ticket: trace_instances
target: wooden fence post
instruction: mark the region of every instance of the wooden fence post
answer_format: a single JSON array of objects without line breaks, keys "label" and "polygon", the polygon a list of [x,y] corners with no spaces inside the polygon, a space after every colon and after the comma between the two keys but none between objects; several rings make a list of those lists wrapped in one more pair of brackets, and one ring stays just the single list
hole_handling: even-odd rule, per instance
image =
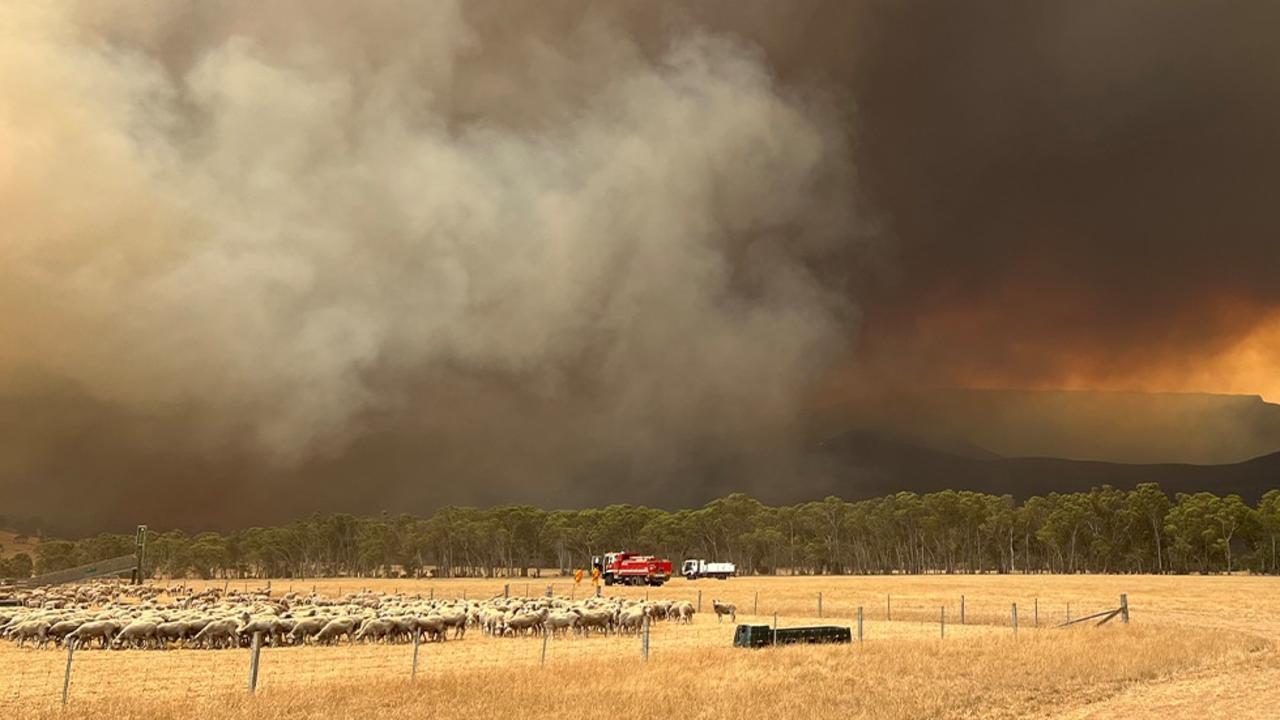
[{"label": "wooden fence post", "polygon": [[413,638],[413,649],[411,671],[411,680],[416,679],[419,661],[419,651],[421,631],[415,627]]},{"label": "wooden fence post", "polygon": [[702,608],[702,592],[699,588],[697,599],[697,612],[701,614]]},{"label": "wooden fence post", "polygon": [[1038,628],[1038,597],[1034,599],[1033,614],[1033,626]]},{"label": "wooden fence post", "polygon": [[504,585],[503,595],[504,599],[510,598],[509,597],[509,583],[505,584]]},{"label": "wooden fence post", "polygon": [[643,661],[647,661],[649,657],[650,637],[650,617],[646,614],[643,619],[642,648],[642,657]]},{"label": "wooden fence post", "polygon": [[1011,621],[1013,632],[1016,635],[1018,631],[1018,625],[1017,604],[1014,602],[1011,606]]},{"label": "wooden fence post", "polygon": [[858,642],[862,644],[863,638],[863,623],[864,615],[862,606],[858,606],[856,616],[857,634]]},{"label": "wooden fence post", "polygon": [[817,614],[818,618],[822,618],[823,614],[823,601],[822,592],[818,592],[817,597]]},{"label": "wooden fence post", "polygon": [[772,645],[776,646],[778,621],[777,618],[777,614],[776,610],[773,617],[772,640]]},{"label": "wooden fence post", "polygon": [[753,615],[758,615],[758,595],[760,594],[756,590],[754,594],[753,609]]},{"label": "wooden fence post", "polygon": [[940,606],[940,638],[945,638],[945,606]]},{"label": "wooden fence post", "polygon": [[1127,599],[1127,594],[1122,593],[1120,596],[1120,612],[1122,621],[1124,624],[1128,624],[1130,619],[1128,602]]},{"label": "wooden fence post", "polygon": [[261,631],[254,632],[251,648],[251,654],[248,681],[248,692],[251,694],[255,693],[258,680],[261,642]]},{"label": "wooden fence post", "polygon": [[964,625],[966,621],[965,619],[966,615],[965,604],[965,597],[962,593],[960,599],[959,624]]},{"label": "wooden fence post", "polygon": [[64,678],[64,682],[61,699],[62,705],[66,705],[68,700],[72,669],[74,648],[76,640],[74,638],[67,641],[67,657]]}]

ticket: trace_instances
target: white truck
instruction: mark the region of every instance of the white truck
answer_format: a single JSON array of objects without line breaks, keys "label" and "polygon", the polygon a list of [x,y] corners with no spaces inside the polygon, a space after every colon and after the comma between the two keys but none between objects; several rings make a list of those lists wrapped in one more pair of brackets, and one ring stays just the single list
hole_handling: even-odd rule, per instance
[{"label": "white truck", "polygon": [[682,574],[689,580],[707,577],[707,578],[726,579],[736,575],[736,566],[729,562],[710,562],[700,559],[686,559],[682,566]]}]

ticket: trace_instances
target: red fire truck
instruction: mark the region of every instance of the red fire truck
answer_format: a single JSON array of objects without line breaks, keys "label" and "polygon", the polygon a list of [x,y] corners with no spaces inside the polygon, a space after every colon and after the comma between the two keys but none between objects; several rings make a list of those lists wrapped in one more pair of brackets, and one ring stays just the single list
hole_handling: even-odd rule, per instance
[{"label": "red fire truck", "polygon": [[643,555],[627,552],[614,552],[592,558],[593,567],[597,568],[606,585],[620,584],[660,586],[671,577],[673,569],[672,561],[648,555]]}]

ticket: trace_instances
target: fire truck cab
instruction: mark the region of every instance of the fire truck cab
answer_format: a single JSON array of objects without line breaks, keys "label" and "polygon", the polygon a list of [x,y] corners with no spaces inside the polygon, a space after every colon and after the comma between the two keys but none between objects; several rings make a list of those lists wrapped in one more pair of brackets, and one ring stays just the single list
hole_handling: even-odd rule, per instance
[{"label": "fire truck cab", "polygon": [[605,585],[623,584],[660,586],[670,578],[672,573],[672,561],[652,556],[626,552],[613,552],[592,558],[592,565],[599,570]]}]

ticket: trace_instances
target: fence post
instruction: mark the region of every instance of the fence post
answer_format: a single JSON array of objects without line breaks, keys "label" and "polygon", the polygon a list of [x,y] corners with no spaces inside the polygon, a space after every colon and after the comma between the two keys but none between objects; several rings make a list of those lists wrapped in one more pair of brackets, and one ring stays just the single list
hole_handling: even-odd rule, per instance
[{"label": "fence post", "polygon": [[758,615],[758,595],[760,594],[756,590],[754,594],[753,609],[753,615]]},{"label": "fence post", "polygon": [[940,606],[940,637],[945,639],[945,606]]},{"label": "fence post", "polygon": [[1069,623],[1071,621],[1070,606],[1069,600],[1066,604],[1065,620]]},{"label": "fence post", "polygon": [[965,597],[963,594],[960,596],[959,623],[962,625],[964,625],[966,621],[965,619],[966,615],[965,604]]},{"label": "fence post", "polygon": [[74,648],[76,639],[72,639],[67,642],[67,656],[61,701],[64,706],[68,703],[69,687],[71,678]]},{"label": "fence post", "polygon": [[256,688],[258,677],[260,655],[261,643],[261,631],[254,632],[251,648],[251,653],[248,682],[248,691],[251,695],[256,692]]},{"label": "fence post", "polygon": [[434,586],[429,587],[429,599],[434,602]]},{"label": "fence post", "polygon": [[1125,625],[1129,623],[1129,608],[1127,600],[1127,594],[1123,593],[1120,596],[1120,612],[1122,621]]},{"label": "fence post", "polygon": [[523,595],[527,598],[530,597],[530,587],[529,583],[526,583],[525,595]]},{"label": "fence post", "polygon": [[419,661],[419,651],[421,630],[415,627],[413,638],[413,650],[411,672],[411,680],[416,679]]},{"label": "fence post", "polygon": [[643,661],[647,661],[649,657],[650,635],[650,619],[647,613],[645,614],[643,619],[642,642],[642,657]]},{"label": "fence post", "polygon": [[772,640],[772,645],[776,646],[778,620],[777,619],[777,614],[776,610],[773,617]]},{"label": "fence post", "polygon": [[543,635],[543,639],[541,651],[540,665],[545,666],[545,662],[548,640],[550,631],[544,628]]},{"label": "fence post", "polygon": [[698,592],[697,607],[697,612],[701,614],[702,608],[702,592],[699,588]]},{"label": "fence post", "polygon": [[1017,604],[1014,602],[1011,606],[1011,621],[1013,632],[1016,635],[1018,631],[1018,625]]},{"label": "fence post", "polygon": [[509,583],[505,584],[504,583],[504,588],[503,595],[504,599],[510,598],[509,597]]},{"label": "fence post", "polygon": [[822,618],[823,614],[822,592],[818,592],[817,597],[817,614],[818,618]]},{"label": "fence post", "polygon": [[886,594],[886,620],[891,622],[891,596],[888,594]]},{"label": "fence post", "polygon": [[856,614],[857,636],[859,644],[863,642],[863,621],[864,615],[862,606],[858,606]]},{"label": "fence post", "polygon": [[1034,599],[1033,614],[1033,626],[1038,628],[1038,597]]}]

